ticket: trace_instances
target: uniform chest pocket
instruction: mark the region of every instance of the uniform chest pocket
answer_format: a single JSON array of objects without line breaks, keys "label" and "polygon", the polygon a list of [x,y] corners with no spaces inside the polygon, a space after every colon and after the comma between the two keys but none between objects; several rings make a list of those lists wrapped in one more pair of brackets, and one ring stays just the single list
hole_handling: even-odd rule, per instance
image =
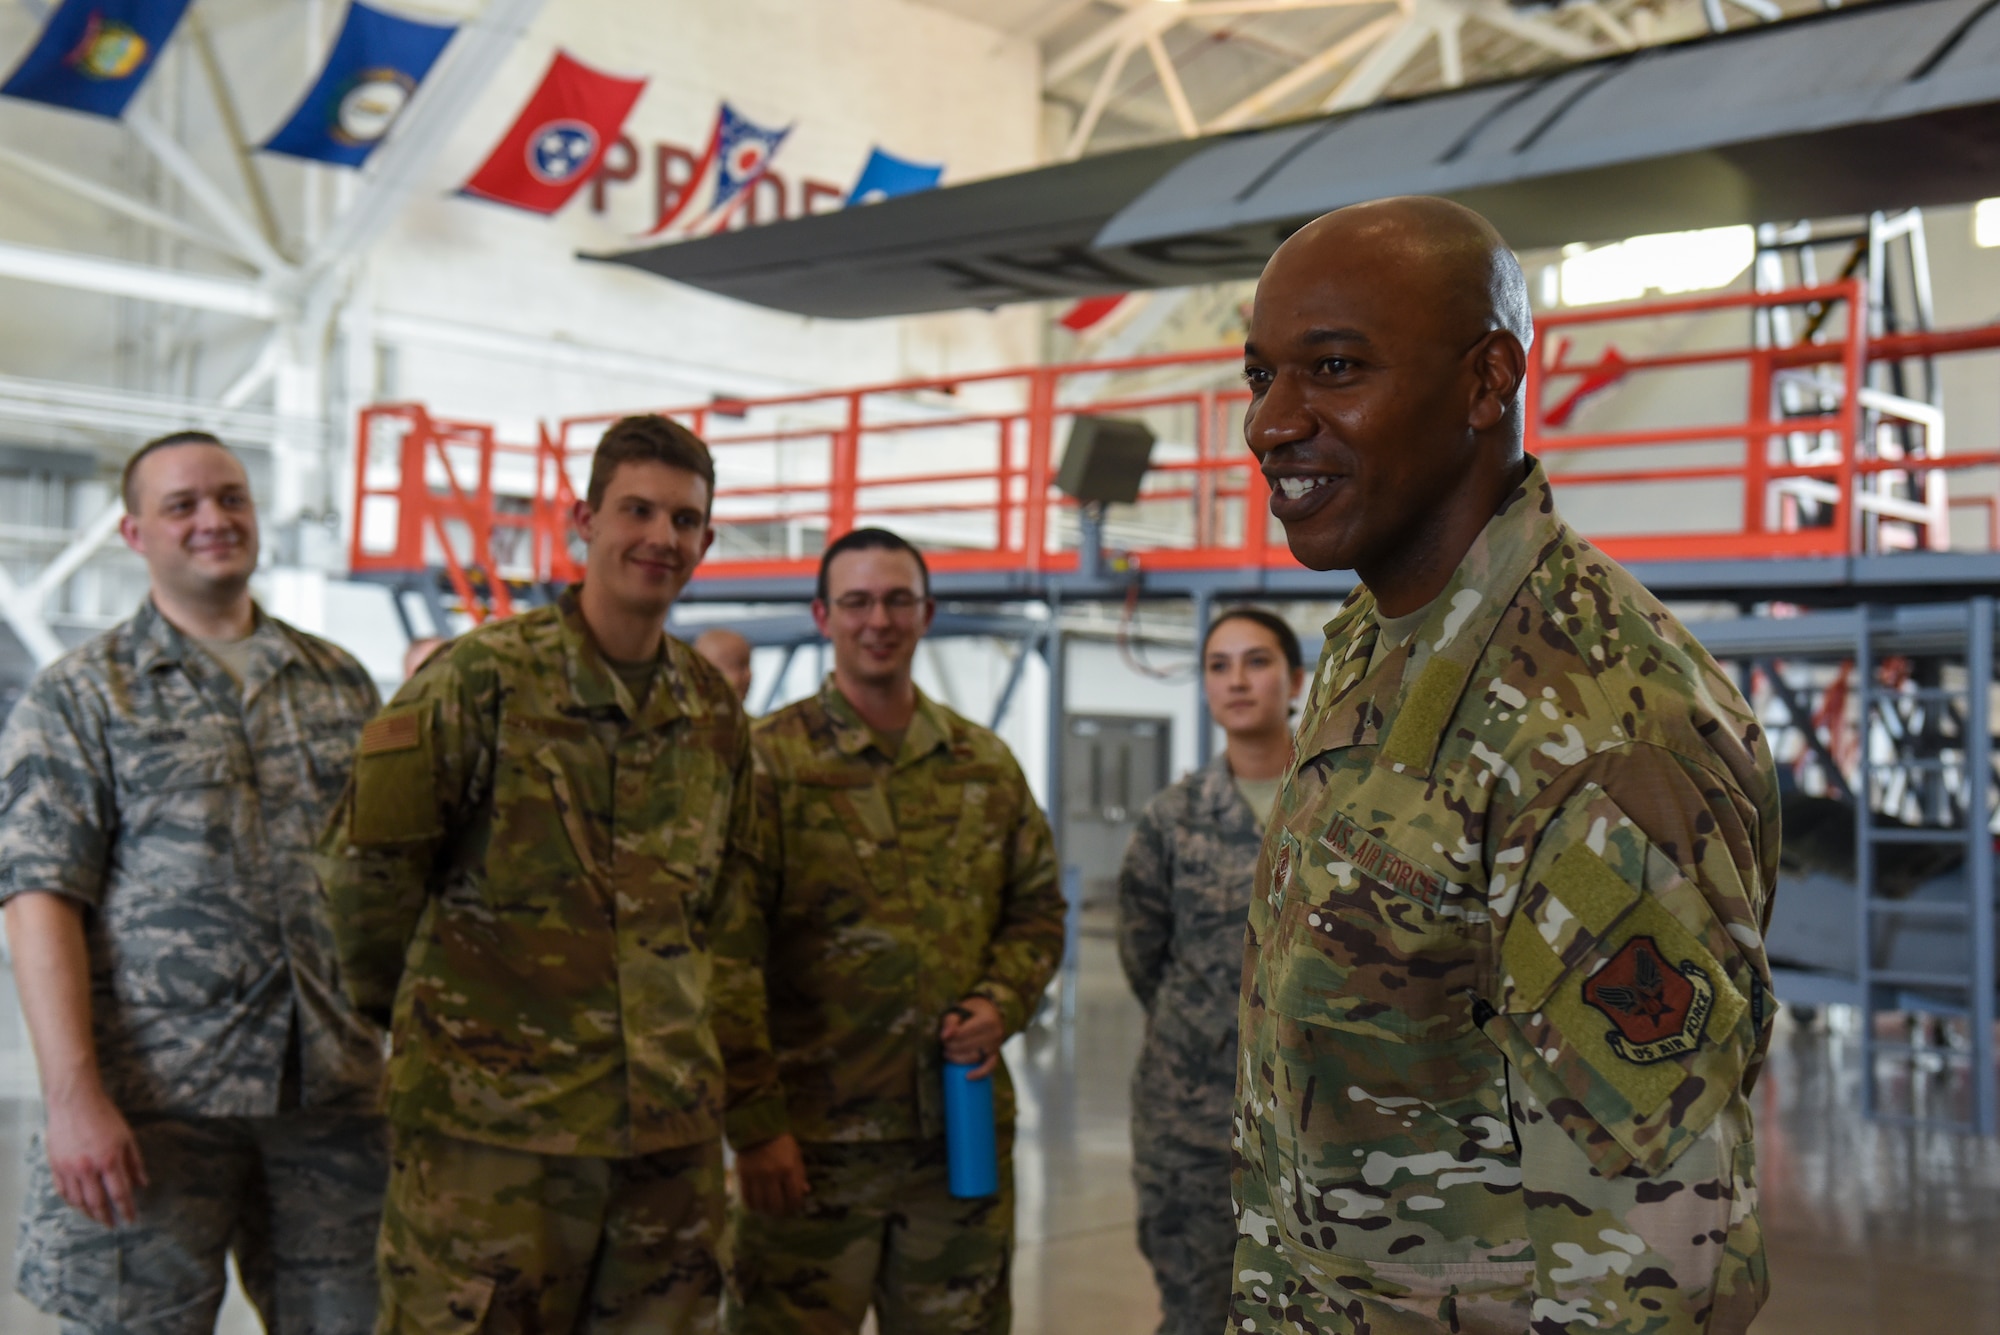
[{"label": "uniform chest pocket", "polygon": [[576,752],[592,745],[585,725],[577,725],[574,734],[550,734],[548,720],[533,729],[510,722],[503,723],[493,776],[494,832],[486,861],[489,887],[502,894],[507,884],[557,894],[581,872],[598,866],[609,849],[595,835],[590,811],[582,805],[589,798],[572,774],[584,757]]},{"label": "uniform chest pocket", "polygon": [[1282,894],[1272,959],[1267,966],[1270,1005],[1292,1019],[1394,1041],[1445,1041],[1474,1029],[1470,1007],[1481,972],[1484,913],[1482,898],[1429,865],[1398,851],[1342,814],[1303,837],[1295,828],[1278,832],[1273,879]]},{"label": "uniform chest pocket", "polygon": [[308,814],[311,825],[317,828],[324,814],[341,795],[352,768],[358,729],[345,722],[323,723],[307,734],[304,747],[312,792],[304,794],[313,807]]},{"label": "uniform chest pocket", "polygon": [[692,738],[675,738],[662,747],[639,788],[628,790],[621,768],[619,834],[620,841],[636,837],[635,852],[659,866],[666,875],[687,879],[704,904],[719,876],[729,837],[734,787],[733,776],[718,741],[697,731]]},{"label": "uniform chest pocket", "polygon": [[1015,824],[999,767],[981,762],[964,762],[940,766],[936,773],[934,795],[929,804],[936,826],[944,837],[935,851],[942,864],[933,869],[939,876],[963,876],[970,882],[983,882],[985,862],[1001,857],[1002,842],[1011,832]]},{"label": "uniform chest pocket", "polygon": [[128,835],[170,827],[188,830],[226,829],[249,781],[238,738],[219,724],[196,723],[132,728],[110,736],[109,742],[119,800],[119,820]]},{"label": "uniform chest pocket", "polygon": [[867,914],[877,898],[873,887],[900,883],[901,837],[885,792],[865,768],[800,769],[794,785],[788,785],[779,833],[783,845],[785,913],[808,922],[837,922]]}]

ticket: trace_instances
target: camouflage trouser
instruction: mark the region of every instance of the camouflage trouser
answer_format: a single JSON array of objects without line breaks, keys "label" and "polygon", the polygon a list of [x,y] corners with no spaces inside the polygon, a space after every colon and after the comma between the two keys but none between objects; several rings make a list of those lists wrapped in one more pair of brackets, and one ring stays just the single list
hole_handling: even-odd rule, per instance
[{"label": "camouflage trouser", "polygon": [[730,1243],[730,1299],[726,1323],[730,1335],[853,1335],[873,1304],[880,1335],[1005,1335],[1011,1324],[1009,1281],[1014,1212],[1013,1171],[1009,1145],[1001,1144],[999,1197],[962,1201],[949,1196],[944,1142],[809,1143],[802,1146],[811,1191],[801,1215],[780,1219],[732,1209]]},{"label": "camouflage trouser", "polygon": [[446,1332],[681,1332],[709,1335],[716,1329],[722,1282],[716,1250],[725,1213],[721,1144],[715,1141],[623,1159],[545,1155],[506,1149],[399,1125],[393,1132],[392,1168],[379,1252],[383,1297],[377,1335],[442,1335]]},{"label": "camouflage trouser", "polygon": [[1139,1200],[1138,1242],[1154,1273],[1162,1308],[1161,1335],[1222,1335],[1229,1313],[1237,1232],[1231,1207],[1230,1162],[1227,1151],[1215,1152],[1168,1144],[1135,1144],[1133,1174]]},{"label": "camouflage trouser", "polygon": [[293,1111],[270,1119],[135,1117],[132,1122],[150,1182],[137,1196],[138,1222],[106,1230],[58,1196],[39,1135],[31,1144],[18,1259],[19,1290],[35,1305],[60,1318],[73,1335],[210,1335],[227,1288],[225,1258],[233,1246],[245,1289],[271,1335],[362,1335],[373,1323],[377,1290],[372,1253],[386,1170],[386,1125],[378,1118]]}]

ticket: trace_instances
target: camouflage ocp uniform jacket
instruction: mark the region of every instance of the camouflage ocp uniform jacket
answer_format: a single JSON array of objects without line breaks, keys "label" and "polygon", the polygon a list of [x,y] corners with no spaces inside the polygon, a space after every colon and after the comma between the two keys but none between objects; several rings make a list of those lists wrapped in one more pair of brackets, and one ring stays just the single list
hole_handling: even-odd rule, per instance
[{"label": "camouflage ocp uniform jacket", "polygon": [[1118,882],[1120,959],[1128,981],[1147,1013],[1146,1037],[1133,1078],[1134,1149],[1142,1157],[1155,1150],[1208,1151],[1219,1159],[1229,1154],[1244,934],[1263,831],[1231,774],[1226,756],[1221,755],[1154,797],[1139,817],[1122,863]]},{"label": "camouflage ocp uniform jacket", "polygon": [[[1760,728],[1729,679],[1660,603],[1563,523],[1538,463],[1471,548],[1415,638],[1368,671],[1378,625],[1372,596],[1360,590],[1333,621],[1265,847],[1250,919],[1241,1018],[1237,1329],[1403,1330],[1742,1332],[1766,1290],[1747,1092],[1767,1044],[1772,1011],[1763,946],[1780,838],[1775,771]],[[1433,651],[1422,671],[1404,680],[1419,638]],[[1289,1301],[1309,1314],[1290,1321],[1275,1309]]]},{"label": "camouflage ocp uniform jacket", "polygon": [[388,1108],[392,1121],[527,1152],[621,1158],[715,1139],[728,1116],[753,1118],[777,1090],[762,1033],[734,1024],[712,1001],[739,962],[711,945],[744,909],[748,867],[738,852],[749,811],[748,725],[728,686],[711,665],[670,637],[643,707],[605,663],[583,624],[574,588],[556,603],[480,627],[431,659],[362,734],[353,780],[322,843],[320,866],[335,921],[347,989],[366,1011],[393,1015]]},{"label": "camouflage ocp uniform jacket", "polygon": [[[769,1017],[755,993],[742,1008],[767,1025],[785,1089],[784,1129],[806,1142],[931,1139],[943,1135],[941,1021],[946,1011],[971,994],[992,1000],[1010,1034],[1027,1024],[1060,958],[1065,913],[1050,830],[1010,752],[996,736],[921,695],[896,759],[883,757],[870,730],[829,679],[820,693],[757,722],[754,733],[759,855],[755,951],[763,957]],[[1012,1124],[1012,1093],[1004,1063],[995,1077],[997,1122]]]},{"label": "camouflage ocp uniform jacket", "polygon": [[105,1092],[122,1111],[198,1117],[268,1116],[279,1112],[288,1047],[296,1022],[300,1105],[330,1111],[372,1112],[381,1090],[380,1032],[358,1015],[338,988],[335,950],[309,859],[318,827],[346,781],[357,732],[379,703],[375,687],[360,665],[338,648],[258,611],[247,673],[240,689],[224,667],[175,628],[149,600],[134,617],[63,657],[38,676],[0,734],[0,902],[31,890],[54,892],[86,905],[93,1034]]}]

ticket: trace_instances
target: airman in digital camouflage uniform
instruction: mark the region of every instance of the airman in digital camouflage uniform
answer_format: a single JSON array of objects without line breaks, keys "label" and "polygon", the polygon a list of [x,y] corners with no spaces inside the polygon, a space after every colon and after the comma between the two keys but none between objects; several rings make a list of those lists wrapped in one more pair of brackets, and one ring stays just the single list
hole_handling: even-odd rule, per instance
[{"label": "airman in digital camouflage uniform", "polygon": [[1161,1335],[1219,1335],[1225,1327],[1232,1288],[1235,1227],[1230,1205],[1230,1152],[1239,993],[1246,919],[1262,836],[1290,755],[1289,709],[1305,678],[1297,636],[1283,620],[1266,609],[1238,606],[1214,619],[1203,638],[1200,669],[1210,715],[1226,734],[1225,748],[1211,762],[1155,796],[1138,819],[1118,877],[1118,951],[1127,978],[1146,1011],[1146,1038],[1131,1082],[1133,1170],[1139,1200],[1138,1241],[1153,1270],[1161,1302]]},{"label": "airman in digital camouflage uniform", "polygon": [[[733,1217],[729,1328],[740,1335],[832,1335],[857,1331],[872,1303],[881,1335],[987,1335],[1008,1330],[1013,1211],[1010,1141],[1013,1101],[998,1047],[1029,1021],[1063,949],[1064,908],[1049,828],[1003,742],[916,691],[910,664],[933,612],[922,556],[895,534],[867,528],[841,537],[823,555],[814,618],[833,645],[835,670],[819,693],[758,722],[755,732],[759,850],[757,923],[769,1000],[767,1023],[784,1085],[784,1134],[738,1154],[746,1211]],[[943,1062],[977,1063],[974,1079],[993,1073],[1001,1152],[998,1197],[960,1201],[948,1195],[942,1104]]]},{"label": "airman in digital camouflage uniform", "polygon": [[[705,445],[677,424],[648,416],[617,422],[600,442],[577,523],[588,544],[586,579],[554,604],[482,626],[436,653],[362,734],[354,779],[322,846],[322,872],[334,914],[347,986],[362,1009],[394,1020],[388,1103],[395,1147],[380,1248],[383,1332],[711,1331],[722,1287],[715,1251],[723,1221],[722,1128],[744,1135],[781,1114],[762,1031],[734,1025],[711,1001],[737,963],[712,946],[743,908],[750,769],[747,725],[730,689],[710,665],[661,630],[667,611],[709,546],[713,469]],[[761,984],[746,972],[734,992]]]},{"label": "airman in digital camouflage uniform", "polygon": [[126,466],[122,536],[147,563],[151,594],[137,615],[52,664],[36,680],[0,735],[0,896],[46,1104],[46,1130],[31,1149],[19,1255],[20,1291],[74,1335],[208,1335],[223,1297],[232,1242],[246,1289],[272,1335],[360,1335],[373,1322],[375,1287],[372,1247],[386,1170],[386,1133],[378,1108],[381,1035],[340,996],[332,942],[308,860],[318,827],[346,780],[356,734],[379,702],[368,674],[343,651],[261,612],[248,590],[259,547],[256,514],[244,466],[212,435],[186,431],[149,443]]},{"label": "airman in digital camouflage uniform", "polygon": [[1780,840],[1774,768],[1758,725],[1727,677],[1659,602],[1562,522],[1541,465],[1521,454],[1525,346],[1533,334],[1520,269],[1483,218],[1440,200],[1404,199],[1345,209],[1312,223],[1281,246],[1261,278],[1246,348],[1249,438],[1296,556],[1313,569],[1355,568],[1364,584],[1332,622],[1258,873],[1243,983],[1237,1193],[1240,1232],[1233,1332],[1743,1332],[1767,1290],[1747,1093],[1767,1043],[1772,1012],[1763,947]]}]

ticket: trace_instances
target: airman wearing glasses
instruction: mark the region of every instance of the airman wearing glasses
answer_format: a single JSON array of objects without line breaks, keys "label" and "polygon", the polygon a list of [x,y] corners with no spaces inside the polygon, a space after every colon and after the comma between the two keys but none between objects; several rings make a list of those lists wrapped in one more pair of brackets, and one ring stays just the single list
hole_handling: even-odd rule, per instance
[{"label": "airman wearing glasses", "polygon": [[[728,1329],[739,1332],[856,1332],[872,1304],[880,1332],[1005,1332],[1013,1216],[1009,1147],[1013,1099],[998,1052],[1003,1039],[1026,1024],[1061,955],[1064,911],[1050,831],[1012,755],[995,735],[925,697],[912,682],[912,660],[934,614],[923,557],[901,536],[867,528],[846,534],[825,551],[812,613],[833,648],[834,670],[819,693],[761,721],[753,732],[758,872],[755,952],[763,959],[768,1031],[784,1085],[786,1132],[738,1155],[743,1208],[734,1215]],[[944,1062],[976,1063],[975,1079],[993,1072],[1001,1143],[1000,1195],[986,1200],[956,1200],[948,1194],[941,1104]]]}]

